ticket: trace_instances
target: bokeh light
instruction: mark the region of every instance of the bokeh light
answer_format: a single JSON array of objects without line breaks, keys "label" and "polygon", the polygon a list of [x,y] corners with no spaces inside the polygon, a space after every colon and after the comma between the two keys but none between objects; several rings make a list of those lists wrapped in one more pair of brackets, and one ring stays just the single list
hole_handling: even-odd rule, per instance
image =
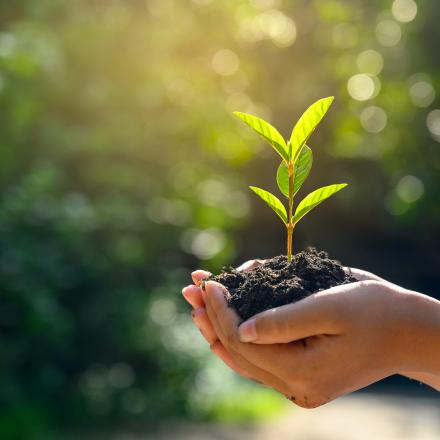
[{"label": "bokeh light", "polygon": [[348,92],[353,99],[360,101],[364,101],[368,100],[372,98],[378,94],[380,88],[380,84],[379,80],[371,75],[363,74],[356,74],[349,78],[347,84],[347,88]]},{"label": "bokeh light", "polygon": [[182,247],[185,251],[194,255],[200,259],[207,260],[214,257],[226,247],[226,238],[224,233],[221,229],[215,228],[208,228],[203,230],[194,229],[190,229],[185,232],[182,237],[181,242]]},{"label": "bokeh light", "polygon": [[424,184],[417,176],[408,175],[401,178],[398,182],[396,186],[396,193],[399,198],[403,201],[407,203],[412,203],[416,201],[423,195],[424,191]]},{"label": "bokeh light", "polygon": [[374,75],[378,75],[382,71],[384,64],[383,57],[380,52],[375,50],[369,49],[360,53],[357,57],[357,66],[360,72],[369,74]]},{"label": "bokeh light", "polygon": [[226,49],[222,49],[215,53],[212,60],[212,67],[214,71],[220,75],[227,76],[233,75],[239,69],[240,63],[239,57],[232,50]]},{"label": "bokeh light", "polygon": [[378,133],[382,131],[386,127],[387,121],[387,115],[383,109],[377,106],[368,106],[361,112],[360,119],[362,125],[365,130],[370,133]]},{"label": "bokeh light", "polygon": [[416,18],[418,9],[416,2],[413,0],[394,0],[392,4],[392,13],[395,19],[401,22],[406,23],[413,21]]},{"label": "bokeh light", "polygon": [[432,82],[429,76],[423,73],[418,73],[410,77],[408,81],[410,98],[415,105],[422,108],[427,107],[432,104],[435,99],[436,95]]},{"label": "bokeh light", "polygon": [[276,9],[270,9],[252,17],[247,17],[241,20],[240,25],[240,34],[243,39],[248,42],[257,42],[263,40],[270,39],[277,47],[289,47],[295,42],[297,35],[297,31],[295,22],[293,18]]},{"label": "bokeh light", "polygon": [[429,130],[434,139],[440,142],[440,109],[435,109],[430,112],[427,117],[426,123]]},{"label": "bokeh light", "polygon": [[383,46],[387,47],[391,47],[397,45],[400,41],[402,36],[402,32],[399,24],[392,20],[387,19],[379,22],[376,27],[376,37],[378,42]]}]

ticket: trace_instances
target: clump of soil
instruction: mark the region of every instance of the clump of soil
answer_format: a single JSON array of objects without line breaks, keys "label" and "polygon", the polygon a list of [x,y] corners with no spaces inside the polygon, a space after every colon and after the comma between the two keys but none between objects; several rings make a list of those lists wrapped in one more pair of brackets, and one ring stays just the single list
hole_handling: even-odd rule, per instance
[{"label": "clump of soil", "polygon": [[237,271],[233,268],[225,269],[218,275],[209,278],[222,284],[229,290],[226,298],[229,306],[234,308],[242,320],[246,320],[252,316],[265,310],[298,301],[314,293],[339,285],[350,283],[357,279],[346,273],[340,263],[329,258],[328,253],[310,248],[293,256],[292,261],[288,262],[286,256],[278,256],[268,260],[256,268],[245,272]]}]

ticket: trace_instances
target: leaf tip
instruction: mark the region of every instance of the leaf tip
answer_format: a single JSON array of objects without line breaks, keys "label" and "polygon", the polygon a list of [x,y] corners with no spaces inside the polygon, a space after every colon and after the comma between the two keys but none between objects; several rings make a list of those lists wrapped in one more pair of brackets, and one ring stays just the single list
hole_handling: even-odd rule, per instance
[{"label": "leaf tip", "polygon": [[236,117],[241,120],[243,120],[243,115],[244,115],[243,113],[238,111],[235,111],[231,113]]},{"label": "leaf tip", "polygon": [[325,102],[327,106],[328,109],[333,103],[335,99],[335,96],[329,96],[325,98],[323,98],[322,97],[321,102]]}]

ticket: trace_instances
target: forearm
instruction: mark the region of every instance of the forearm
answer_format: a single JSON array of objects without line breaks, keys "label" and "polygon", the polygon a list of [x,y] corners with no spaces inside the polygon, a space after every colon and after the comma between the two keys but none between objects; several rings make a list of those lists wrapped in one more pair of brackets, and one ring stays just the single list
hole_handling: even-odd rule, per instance
[{"label": "forearm", "polygon": [[405,309],[402,315],[401,340],[399,346],[401,353],[401,364],[404,369],[400,371],[402,374],[425,383],[440,391],[440,301],[425,295],[414,292],[405,292]]}]

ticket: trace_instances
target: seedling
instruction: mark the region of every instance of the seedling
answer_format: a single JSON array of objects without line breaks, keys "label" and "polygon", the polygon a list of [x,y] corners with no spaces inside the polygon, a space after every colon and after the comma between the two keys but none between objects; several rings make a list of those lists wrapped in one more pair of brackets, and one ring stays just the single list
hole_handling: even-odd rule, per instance
[{"label": "seedling", "polygon": [[288,200],[288,210],[276,196],[267,191],[250,185],[250,189],[269,205],[285,224],[287,231],[287,257],[290,262],[292,258],[292,250],[293,232],[296,225],[307,213],[334,194],[344,188],[347,184],[334,184],[317,189],[306,196],[298,205],[293,213],[294,200],[297,193],[308,176],[312,166],[313,158],[313,152],[306,144],[312,134],[329,109],[335,97],[327,97],[317,101],[306,110],[293,128],[290,139],[287,143],[275,127],[262,119],[246,113],[234,112],[235,115],[253,129],[271,145],[281,157],[282,161],[278,169],[276,178],[278,186],[281,192]]}]

